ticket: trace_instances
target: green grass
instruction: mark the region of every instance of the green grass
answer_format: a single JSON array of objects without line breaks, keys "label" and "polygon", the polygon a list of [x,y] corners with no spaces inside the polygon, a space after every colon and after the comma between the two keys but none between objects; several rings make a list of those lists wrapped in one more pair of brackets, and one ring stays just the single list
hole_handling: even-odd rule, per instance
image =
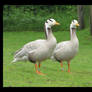
[{"label": "green grass", "polygon": [[[61,72],[60,64],[58,62],[54,62],[51,60],[47,60],[43,62],[42,63],[41,67],[41,71],[46,74],[45,76],[37,75],[35,72],[35,68],[33,63],[27,62],[18,62],[14,64],[10,64],[13,59],[13,54],[11,54],[28,42],[38,39],[43,39],[44,37],[44,33],[42,32],[34,32],[30,31],[20,32],[4,32],[3,35],[3,86],[6,87],[92,87],[92,38],[89,34],[89,29],[85,29],[85,30],[78,31],[77,34],[80,43],[79,52],[76,56],[71,62],[71,73],[68,73],[67,70],[67,64],[68,63],[64,62],[64,72]],[[69,40],[69,31],[63,31],[61,30],[57,32],[54,32],[55,37],[56,37],[58,42],[65,40]]]}]

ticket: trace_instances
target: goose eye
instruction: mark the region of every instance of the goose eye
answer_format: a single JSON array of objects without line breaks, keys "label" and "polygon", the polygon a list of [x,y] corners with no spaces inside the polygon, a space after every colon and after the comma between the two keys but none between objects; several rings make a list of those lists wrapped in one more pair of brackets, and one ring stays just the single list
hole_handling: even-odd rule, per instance
[{"label": "goose eye", "polygon": [[50,19],[48,19],[52,22],[54,22]]}]

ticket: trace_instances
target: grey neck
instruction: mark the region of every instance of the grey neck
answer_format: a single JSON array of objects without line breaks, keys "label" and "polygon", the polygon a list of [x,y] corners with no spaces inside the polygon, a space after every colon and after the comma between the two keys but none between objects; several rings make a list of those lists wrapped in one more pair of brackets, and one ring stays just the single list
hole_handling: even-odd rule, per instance
[{"label": "grey neck", "polygon": [[70,31],[71,40],[74,40],[72,39],[77,38],[76,33],[76,28],[71,28]]},{"label": "grey neck", "polygon": [[49,38],[52,33],[51,27],[45,25],[45,35],[46,39],[50,39]]},{"label": "grey neck", "polygon": [[44,27],[45,34],[46,40],[48,36],[46,30],[46,26],[44,26]]}]

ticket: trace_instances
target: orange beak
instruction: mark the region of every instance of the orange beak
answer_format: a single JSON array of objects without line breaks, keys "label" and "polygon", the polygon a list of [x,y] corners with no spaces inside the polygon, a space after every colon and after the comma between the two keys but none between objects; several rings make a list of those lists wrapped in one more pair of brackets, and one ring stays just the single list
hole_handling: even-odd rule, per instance
[{"label": "orange beak", "polygon": [[60,23],[56,22],[55,25],[60,25]]},{"label": "orange beak", "polygon": [[76,25],[77,27],[80,26],[78,23]]}]

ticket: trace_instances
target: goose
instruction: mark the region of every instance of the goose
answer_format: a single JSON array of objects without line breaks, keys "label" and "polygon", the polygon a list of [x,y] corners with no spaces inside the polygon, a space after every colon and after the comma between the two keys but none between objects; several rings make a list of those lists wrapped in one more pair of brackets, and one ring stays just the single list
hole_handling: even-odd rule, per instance
[{"label": "goose", "polygon": [[45,60],[50,58],[52,55],[54,48],[55,50],[56,44],[57,42],[55,37],[54,36],[52,32],[51,27],[55,25],[61,25],[53,19],[51,18],[52,19],[48,19],[45,23],[45,33],[46,39],[41,39],[30,42],[26,44],[20,49],[15,52],[14,59],[12,62],[13,63],[19,61],[26,61],[27,60],[35,64],[36,73],[40,75],[46,75],[40,72],[40,68],[41,64],[40,63]]},{"label": "goose", "polygon": [[63,67],[63,61],[67,61],[68,65],[68,72],[70,72],[70,63],[71,59],[73,59],[76,54],[77,54],[79,46],[79,42],[77,37],[76,34],[76,29],[79,25],[77,20],[74,19],[71,23],[70,26],[70,37],[71,37],[69,41],[64,41],[57,44],[55,49],[54,50],[54,51],[51,58],[52,59],[55,61],[61,62],[60,63],[62,72],[64,70]]}]

